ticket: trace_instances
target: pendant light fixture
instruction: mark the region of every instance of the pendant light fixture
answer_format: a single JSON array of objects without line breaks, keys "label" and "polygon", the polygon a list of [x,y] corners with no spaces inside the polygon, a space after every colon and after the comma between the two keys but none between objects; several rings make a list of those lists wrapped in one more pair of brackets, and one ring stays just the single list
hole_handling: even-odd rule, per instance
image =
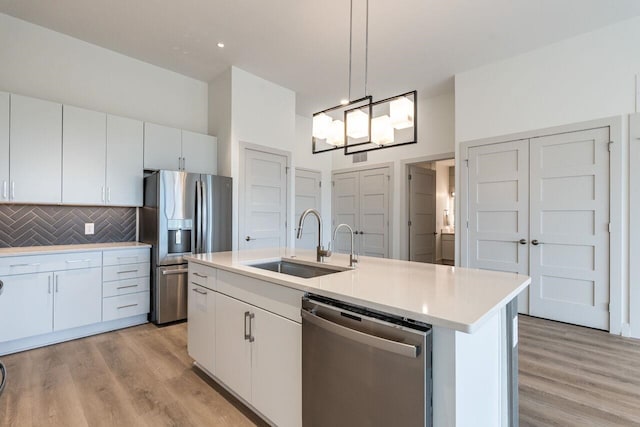
[{"label": "pendant light fixture", "polygon": [[367,92],[368,68],[369,12],[369,1],[366,2],[364,93],[363,97],[351,101],[352,65],[353,17],[353,0],[350,1],[349,60],[348,83],[349,99],[336,106],[313,114],[312,143],[312,154],[334,150],[342,148],[345,155],[378,149],[403,145],[417,143],[417,91],[409,92],[379,101],[373,102],[371,96]]}]

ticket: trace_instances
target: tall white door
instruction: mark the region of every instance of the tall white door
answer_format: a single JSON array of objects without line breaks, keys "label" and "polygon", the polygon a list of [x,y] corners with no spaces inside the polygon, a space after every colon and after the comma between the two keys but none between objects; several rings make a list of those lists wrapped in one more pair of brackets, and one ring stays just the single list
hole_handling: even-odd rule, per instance
[{"label": "tall white door", "polygon": [[241,221],[239,225],[239,245],[241,249],[251,249],[286,246],[287,176],[287,157],[247,148],[244,152],[243,170],[244,182],[241,192],[244,201],[241,214]]},{"label": "tall white door", "polygon": [[106,163],[106,114],[76,107],[64,105],[63,109],[62,192],[62,203],[98,205],[106,203],[105,171]]},{"label": "tall white door", "polygon": [[390,180],[389,167],[360,171],[360,254],[367,256],[389,258],[389,197],[390,193],[389,186]]},{"label": "tall white door", "polygon": [[531,220],[530,225],[531,253],[531,268],[530,313],[535,316],[607,330],[609,326],[609,174],[609,128],[601,128],[532,139],[530,144],[531,160]]},{"label": "tall white door", "polygon": [[61,203],[62,161],[62,104],[16,95],[11,95],[10,140],[10,152],[11,178],[10,193],[12,201],[20,203]]},{"label": "tall white door", "polygon": [[[341,223],[347,224],[353,228],[354,232],[358,232],[359,222],[359,184],[360,172],[347,172],[343,173],[334,174],[332,178],[332,224],[334,228]],[[344,227],[339,230],[335,240],[333,242],[334,251],[344,253],[349,253],[351,243],[350,242],[351,237],[348,231]],[[355,237],[354,245],[358,246],[359,238]],[[354,251],[359,254],[359,248],[355,247]]]},{"label": "tall white door", "polygon": [[[314,171],[302,169],[296,169],[295,182],[295,214],[296,226],[303,211],[309,208],[313,208],[321,212],[321,173],[318,171]],[[318,237],[318,223],[316,217],[311,215],[306,218],[301,239],[296,240],[295,246],[299,248],[314,249],[317,247]]]},{"label": "tall white door", "polygon": [[[528,139],[470,148],[468,152],[468,179],[469,183],[468,206],[468,243],[469,267],[500,271],[512,272],[527,275],[529,271],[529,247],[528,243],[529,227],[529,172]],[[518,306],[520,313],[528,314],[528,290],[519,295]]]},{"label": "tall white door", "polygon": [[436,249],[435,245],[436,239],[436,171],[410,165],[409,172],[409,244],[410,261],[434,263],[436,259]]}]

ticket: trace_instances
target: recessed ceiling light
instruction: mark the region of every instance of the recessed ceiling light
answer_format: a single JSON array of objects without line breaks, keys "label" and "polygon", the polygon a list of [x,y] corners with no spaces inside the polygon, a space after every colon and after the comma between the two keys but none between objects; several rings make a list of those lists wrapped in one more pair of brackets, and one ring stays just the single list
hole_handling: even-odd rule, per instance
[{"label": "recessed ceiling light", "polygon": [[340,102],[341,105],[347,105],[349,102],[349,100],[347,99],[342,99]]},{"label": "recessed ceiling light", "polygon": [[218,45],[217,46],[220,48],[224,48],[225,44],[224,46],[224,43],[220,42],[216,44]]}]

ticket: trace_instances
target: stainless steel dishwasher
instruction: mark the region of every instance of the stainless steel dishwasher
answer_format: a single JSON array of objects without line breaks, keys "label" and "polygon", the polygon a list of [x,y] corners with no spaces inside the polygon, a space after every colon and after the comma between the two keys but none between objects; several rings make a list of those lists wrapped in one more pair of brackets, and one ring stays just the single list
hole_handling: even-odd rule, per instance
[{"label": "stainless steel dishwasher", "polygon": [[304,427],[369,426],[432,426],[432,360],[431,327],[424,323],[386,314],[315,295],[308,295],[303,298],[302,309],[302,349],[303,423]]}]

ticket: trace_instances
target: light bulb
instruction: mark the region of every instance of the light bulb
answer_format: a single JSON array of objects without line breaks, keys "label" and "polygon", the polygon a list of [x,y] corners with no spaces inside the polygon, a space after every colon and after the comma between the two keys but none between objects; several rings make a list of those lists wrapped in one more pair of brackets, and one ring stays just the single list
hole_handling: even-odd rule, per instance
[{"label": "light bulb", "polygon": [[339,120],[335,120],[330,123],[329,129],[327,133],[327,143],[331,145],[338,146],[343,146],[345,141],[344,140],[344,125],[343,121]]},{"label": "light bulb", "polygon": [[390,102],[390,118],[392,126],[396,129],[403,129],[411,127],[414,125],[414,102],[403,96],[400,98]]},{"label": "light bulb", "polygon": [[355,110],[348,113],[346,118],[347,128],[347,136],[354,138],[363,138],[368,137],[369,129],[368,114],[360,110]]},{"label": "light bulb", "polygon": [[390,117],[388,115],[384,115],[372,119],[371,124],[371,131],[372,135],[371,140],[374,144],[381,145],[392,143],[394,142],[394,129],[391,123]]},{"label": "light bulb", "polygon": [[329,116],[324,113],[321,113],[313,116],[312,134],[314,138],[323,139],[327,138],[327,133],[331,124],[332,120],[330,116]]}]

